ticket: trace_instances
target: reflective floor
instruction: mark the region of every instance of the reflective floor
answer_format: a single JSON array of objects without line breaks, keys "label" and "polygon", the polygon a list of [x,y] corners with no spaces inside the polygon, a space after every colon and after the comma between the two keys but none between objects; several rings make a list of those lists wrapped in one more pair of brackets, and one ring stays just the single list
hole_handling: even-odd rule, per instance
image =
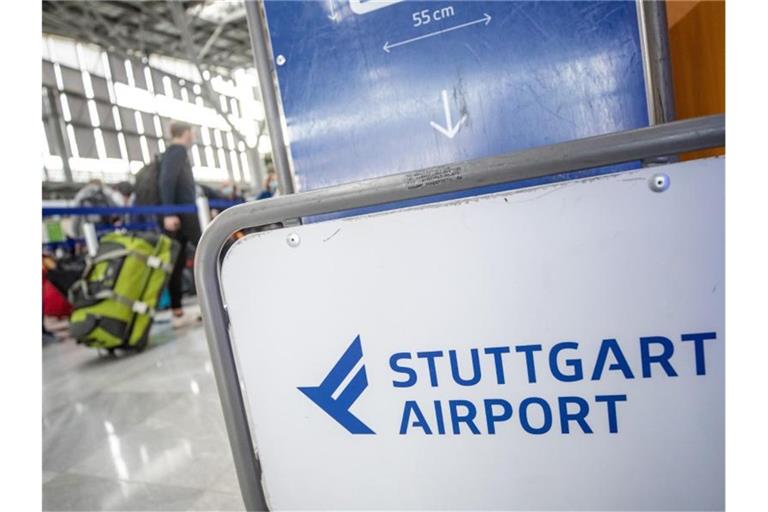
[{"label": "reflective floor", "polygon": [[115,358],[103,357],[71,340],[49,343],[43,349],[43,509],[48,510],[243,510],[242,504],[204,335],[201,327],[191,327],[176,332],[166,323],[153,326],[152,345],[144,353]]}]

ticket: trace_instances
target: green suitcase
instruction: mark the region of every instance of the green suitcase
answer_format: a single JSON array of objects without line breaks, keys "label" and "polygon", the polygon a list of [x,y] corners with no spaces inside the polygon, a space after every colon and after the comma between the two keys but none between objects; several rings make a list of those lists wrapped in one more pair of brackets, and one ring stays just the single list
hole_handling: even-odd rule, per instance
[{"label": "green suitcase", "polygon": [[80,342],[92,348],[107,349],[111,354],[116,348],[140,351],[146,347],[155,310],[159,297],[167,282],[180,248],[177,242],[164,235],[156,233],[124,233],[116,232],[102,236],[97,255],[89,260],[82,278],[70,288],[69,297],[74,309],[70,318],[70,334]]}]

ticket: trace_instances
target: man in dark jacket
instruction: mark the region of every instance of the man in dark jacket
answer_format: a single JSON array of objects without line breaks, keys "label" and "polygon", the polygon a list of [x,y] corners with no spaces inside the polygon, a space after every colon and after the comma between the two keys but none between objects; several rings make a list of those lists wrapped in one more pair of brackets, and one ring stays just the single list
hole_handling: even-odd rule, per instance
[{"label": "man in dark jacket", "polygon": [[[191,125],[179,122],[173,122],[170,127],[171,141],[162,158],[159,176],[159,194],[162,205],[195,204],[196,188],[189,159],[188,152],[194,141],[194,133]],[[188,243],[197,244],[201,234],[198,218],[194,213],[164,216],[163,226],[167,234],[179,242],[181,246],[181,251],[169,279],[169,288],[174,328],[198,321],[197,317],[189,319],[185,318],[182,303],[182,272],[186,264]]]}]

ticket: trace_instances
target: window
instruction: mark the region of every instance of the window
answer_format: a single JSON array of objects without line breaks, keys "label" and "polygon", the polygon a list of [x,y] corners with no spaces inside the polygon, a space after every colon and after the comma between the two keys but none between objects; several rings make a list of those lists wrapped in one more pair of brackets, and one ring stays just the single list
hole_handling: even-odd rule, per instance
[{"label": "window", "polygon": [[88,111],[87,101],[83,98],[70,95],[66,95],[66,101],[68,112],[72,123],[83,126],[92,126],[89,109]]},{"label": "window", "polygon": [[135,110],[130,109],[122,107],[118,107],[120,115],[120,119],[121,125],[123,130],[134,134],[138,134],[139,132],[135,116]]},{"label": "window", "polygon": [[94,98],[104,101],[109,102],[110,98],[108,86],[106,79],[98,76],[91,75],[91,84]]},{"label": "window", "polygon": [[120,159],[121,157],[120,146],[117,132],[109,130],[102,130],[102,136],[104,143],[105,152],[107,158],[113,158]]},{"label": "window", "polygon": [[[190,123],[196,131],[198,142],[191,151],[195,176],[207,180],[226,180],[229,174],[238,179],[246,178],[247,163],[242,152],[246,150],[229,129],[228,124],[212,106],[215,105],[233,117],[234,122],[251,126],[252,120],[243,119],[243,106],[251,110],[261,105],[250,97],[252,81],[244,84],[216,74],[204,73],[216,92],[211,103],[202,97],[201,77],[194,65],[187,62],[152,55],[148,62],[109,53],[98,47],[55,36],[43,35],[42,108],[46,180],[64,180],[62,156],[67,148],[70,166],[77,181],[99,176],[106,181],[118,181],[141,168],[143,162],[166,149],[164,138],[169,136],[169,124],[175,119]],[[64,129],[65,144],[63,149],[58,142],[57,123]],[[52,98],[59,103],[54,110],[49,103]]]},{"label": "window", "polygon": [[131,161],[143,161],[143,156],[141,146],[140,139],[138,135],[131,135],[125,134],[125,140],[126,146],[128,159]]},{"label": "window", "polygon": [[60,66],[60,70],[63,84],[63,90],[85,96],[85,90],[82,78],[82,74],[79,70],[63,66]]},{"label": "window", "polygon": [[125,66],[125,61],[121,58],[117,57],[113,55],[109,55],[108,59],[110,67],[110,71],[111,75],[113,81],[121,83],[128,84],[128,78]]},{"label": "window", "polygon": [[99,121],[101,127],[115,130],[117,129],[114,118],[111,104],[98,101],[93,103],[95,103]]}]

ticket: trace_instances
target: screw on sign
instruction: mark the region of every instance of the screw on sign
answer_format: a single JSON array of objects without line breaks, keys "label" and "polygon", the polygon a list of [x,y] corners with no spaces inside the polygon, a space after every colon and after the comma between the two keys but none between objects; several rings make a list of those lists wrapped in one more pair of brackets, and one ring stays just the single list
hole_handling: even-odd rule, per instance
[{"label": "screw on sign", "polygon": [[288,235],[286,240],[288,245],[291,247],[297,247],[300,243],[300,238],[298,234],[296,233],[292,233]]},{"label": "screw on sign", "polygon": [[653,175],[651,179],[649,184],[652,191],[657,192],[664,192],[669,188],[670,184],[670,179],[668,175],[662,173],[658,173]]}]

